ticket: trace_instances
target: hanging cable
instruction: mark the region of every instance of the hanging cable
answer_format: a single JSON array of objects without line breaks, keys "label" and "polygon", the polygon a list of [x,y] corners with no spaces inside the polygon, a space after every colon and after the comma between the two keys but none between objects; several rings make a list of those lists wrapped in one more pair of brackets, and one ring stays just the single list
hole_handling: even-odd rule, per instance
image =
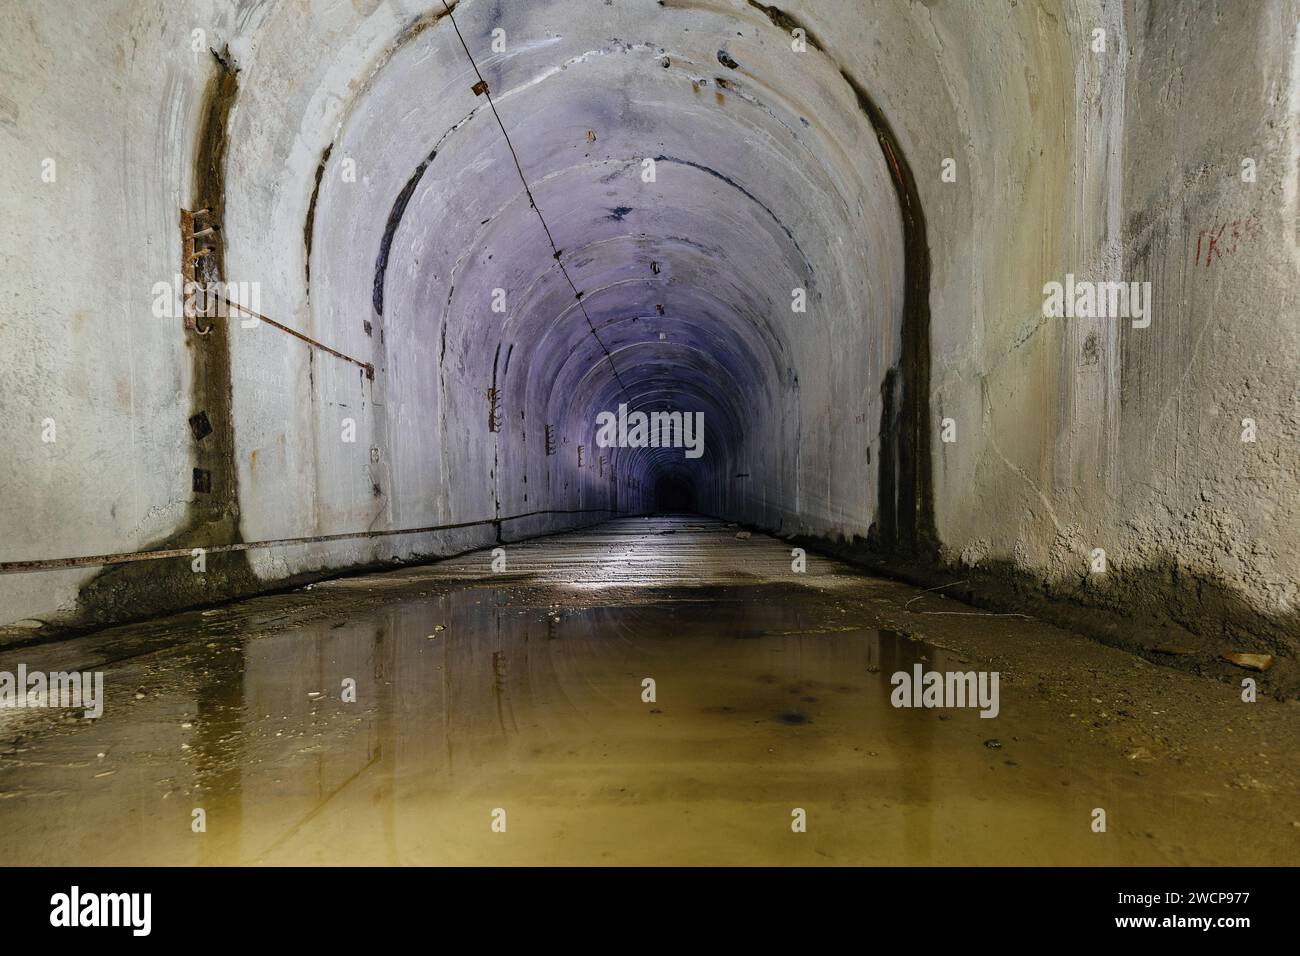
[{"label": "hanging cable", "polygon": [[615,379],[631,406],[632,398],[619,373],[611,353],[601,338],[582,300],[583,294],[577,287],[561,259],[561,252],[531,191],[511,139],[497,110],[489,88],[455,20],[451,7],[446,0],[442,0],[447,15],[473,69],[510,152],[531,208],[536,214],[552,249],[552,255],[565,279],[573,291],[579,308],[582,312],[592,334],[605,355]]}]

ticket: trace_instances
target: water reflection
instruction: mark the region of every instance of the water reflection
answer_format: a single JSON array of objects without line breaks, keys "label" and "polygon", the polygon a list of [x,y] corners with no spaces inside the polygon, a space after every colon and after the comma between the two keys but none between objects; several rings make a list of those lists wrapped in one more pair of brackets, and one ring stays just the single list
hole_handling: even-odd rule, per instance
[{"label": "water reflection", "polygon": [[[998,721],[981,721],[975,710],[941,712],[892,708],[890,675],[922,662],[927,669],[971,669],[939,649],[893,634],[830,621],[812,591],[721,587],[660,591],[643,604],[573,609],[524,603],[511,588],[471,588],[392,605],[354,620],[295,625],[265,633],[208,635],[107,666],[107,716],[93,724],[57,720],[8,736],[0,771],[0,846],[7,860],[28,863],[376,864],[573,863],[881,863],[1126,862],[1078,823],[1099,792],[1122,803],[1112,777],[1064,764],[1051,747],[1051,729],[1022,724],[1008,700]],[[792,809],[807,811],[808,833],[791,833]],[[193,810],[206,812],[206,833],[193,833]],[[655,701],[642,700],[644,679],[655,681]],[[993,724],[1007,746],[985,746]],[[497,810],[504,810],[506,833],[490,828]]]}]

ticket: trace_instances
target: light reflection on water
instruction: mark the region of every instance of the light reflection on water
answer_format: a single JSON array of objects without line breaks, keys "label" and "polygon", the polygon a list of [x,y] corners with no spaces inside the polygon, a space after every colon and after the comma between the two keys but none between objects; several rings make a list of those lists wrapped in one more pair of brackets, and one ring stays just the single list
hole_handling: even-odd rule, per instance
[{"label": "light reflection on water", "polygon": [[[1075,765],[1051,748],[1051,728],[1020,725],[1005,687],[999,720],[981,721],[975,711],[899,710],[890,706],[890,675],[921,660],[928,669],[972,669],[941,650],[875,629],[830,629],[812,611],[816,592],[719,588],[681,589],[648,604],[568,610],[516,605],[509,589],[470,588],[393,605],[356,621],[305,625],[254,637],[212,636],[106,669],[110,705],[103,720],[19,739],[0,765],[0,849],[11,862],[212,864],[791,863],[1115,863],[1144,861],[1141,842],[1099,841],[1085,823],[1100,795],[1117,807],[1126,799],[1115,777]],[[807,811],[808,832],[791,833],[792,809]],[[205,810],[207,832],[192,833],[193,809]],[[494,810],[505,810],[506,833],[491,831]],[[642,701],[643,679],[655,680],[657,700]],[[347,680],[355,681],[356,703],[341,700]]]}]

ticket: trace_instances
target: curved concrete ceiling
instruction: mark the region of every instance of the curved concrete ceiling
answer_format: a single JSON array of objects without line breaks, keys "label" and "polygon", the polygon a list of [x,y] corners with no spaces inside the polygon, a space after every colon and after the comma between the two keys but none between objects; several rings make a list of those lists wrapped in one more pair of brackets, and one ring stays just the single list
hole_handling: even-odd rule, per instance
[{"label": "curved concrete ceiling", "polygon": [[[442,429],[486,421],[486,389],[498,390],[501,418],[524,423],[535,447],[549,424],[559,445],[585,446],[589,462],[604,456],[624,494],[648,506],[656,475],[668,467],[691,473],[702,511],[726,512],[738,473],[776,497],[796,484],[794,451],[818,430],[814,419],[835,414],[822,378],[848,355],[835,390],[871,406],[882,372],[897,360],[903,293],[902,231],[898,202],[874,132],[848,84],[825,64],[790,71],[790,36],[757,10],[748,21],[709,9],[621,8],[616,25],[594,16],[565,20],[561,33],[552,7],[461,2],[452,17],[435,14],[407,30],[356,99],[329,154],[331,164],[346,156],[367,172],[361,189],[327,174],[312,215],[311,295],[320,327],[370,313],[383,348],[378,384],[411,410],[413,424],[436,408]],[[596,416],[622,404],[633,410],[703,412],[706,432],[704,457],[684,462],[681,449],[595,449]],[[522,480],[530,469],[521,449],[506,447],[504,467]],[[812,385],[822,403],[798,403],[798,391]],[[472,92],[480,74],[491,92]],[[796,288],[808,307],[795,311]]]}]

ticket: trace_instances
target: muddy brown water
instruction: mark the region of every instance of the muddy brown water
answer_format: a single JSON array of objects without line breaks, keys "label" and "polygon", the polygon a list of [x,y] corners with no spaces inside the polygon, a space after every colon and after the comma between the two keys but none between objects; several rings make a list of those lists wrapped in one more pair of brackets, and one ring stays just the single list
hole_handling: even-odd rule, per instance
[{"label": "muddy brown water", "polygon": [[[608,601],[550,586],[488,586],[462,582],[438,592],[373,601],[346,614],[248,629],[202,625],[170,644],[123,629],[93,650],[88,638],[0,654],[0,669],[67,667],[77,654],[105,671],[107,706],[97,722],[54,711],[0,711],[0,857],[24,864],[1078,864],[1260,862],[1257,847],[1225,827],[1219,785],[1133,771],[1096,748],[1060,746],[1060,715],[1003,685],[1000,716],[982,720],[975,709],[931,710],[892,707],[890,675],[913,667],[965,671],[981,666],[951,651],[836,613],[824,588],[770,584],[663,587]],[[1276,822],[1278,854],[1294,845],[1294,795]],[[1090,814],[1099,805],[1109,813],[1109,833],[1093,833]],[[806,817],[806,833],[791,829],[798,810]],[[654,701],[644,699],[645,679],[654,680]]]}]

